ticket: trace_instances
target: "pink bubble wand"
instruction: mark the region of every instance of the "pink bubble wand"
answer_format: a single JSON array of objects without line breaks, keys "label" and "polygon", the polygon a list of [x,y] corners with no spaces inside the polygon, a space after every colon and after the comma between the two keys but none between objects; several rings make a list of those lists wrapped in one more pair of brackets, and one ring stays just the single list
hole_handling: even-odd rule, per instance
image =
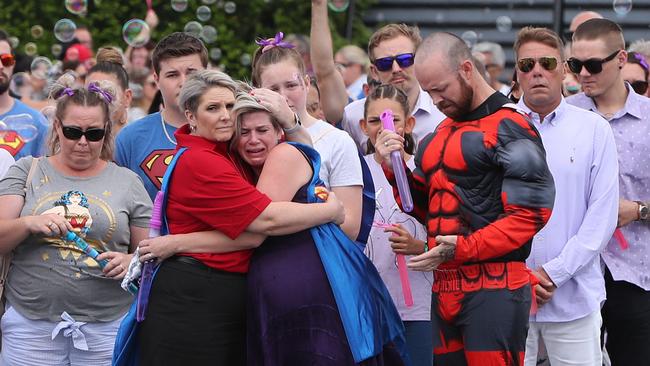
[{"label": "pink bubble wand", "polygon": [[[413,201],[410,192],[402,157],[399,151],[393,151],[391,154],[391,160],[400,198],[404,212],[411,212],[413,209]],[[387,109],[380,115],[380,119],[384,127],[382,128],[395,132],[393,120],[394,119],[392,110]]]},{"label": "pink bubble wand", "polygon": [[[141,322],[145,319],[145,315],[148,304],[148,300],[153,278],[153,273],[155,265],[155,258],[144,262],[140,282],[140,286],[137,298],[136,317],[137,322]],[[150,223],[149,237],[151,238],[160,236],[160,232],[162,224],[162,207],[163,195],[160,190],[155,196]]]},{"label": "pink bubble wand", "polygon": [[622,232],[618,227],[614,232],[614,238],[618,241],[619,245],[622,250],[626,250],[629,248],[629,244]]},{"label": "pink bubble wand", "polygon": [[[409,279],[406,261],[404,255],[400,254],[396,254],[397,264],[402,290],[405,305],[408,307],[412,307],[414,303],[413,302],[412,292]],[[373,226],[385,228],[392,227],[396,225],[392,225],[384,223],[380,223],[374,222]],[[397,236],[394,232],[392,236]]]}]

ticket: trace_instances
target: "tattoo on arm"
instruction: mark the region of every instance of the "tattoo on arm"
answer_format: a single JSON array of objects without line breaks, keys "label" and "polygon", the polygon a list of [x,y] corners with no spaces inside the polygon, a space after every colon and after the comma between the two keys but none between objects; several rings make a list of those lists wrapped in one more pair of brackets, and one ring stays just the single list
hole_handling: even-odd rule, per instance
[{"label": "tattoo on arm", "polygon": [[441,244],[440,246],[441,248],[439,254],[444,263],[445,262],[446,262],[454,259],[455,255],[456,246],[455,245],[445,244]]}]

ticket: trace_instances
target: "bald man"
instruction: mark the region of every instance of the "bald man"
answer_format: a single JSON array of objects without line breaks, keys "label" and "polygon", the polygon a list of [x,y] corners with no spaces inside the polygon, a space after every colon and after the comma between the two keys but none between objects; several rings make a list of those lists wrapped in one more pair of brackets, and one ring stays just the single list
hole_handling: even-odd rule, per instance
[{"label": "bald man", "polygon": [[580,25],[588,20],[593,19],[603,19],[602,15],[596,12],[592,11],[582,11],[577,14],[572,20],[570,24],[570,32],[573,33],[577,28]]},{"label": "bald man", "polygon": [[[554,200],[554,186],[539,133],[505,96],[491,88],[475,67],[470,51],[463,40],[449,33],[435,33],[427,38],[418,49],[415,58],[415,75],[422,89],[428,93],[439,110],[448,117],[433,132],[422,140],[415,158],[416,170],[406,174],[415,206],[411,214],[427,226],[429,251],[410,260],[409,267],[422,271],[434,271],[435,281],[432,290],[432,315],[435,365],[523,365],[531,298],[531,275],[524,262],[530,253],[532,238],[549,220]],[[402,206],[390,160],[390,152],[403,150],[402,137],[384,129],[377,138],[376,149],[382,155],[384,172],[393,187],[397,202]]]}]

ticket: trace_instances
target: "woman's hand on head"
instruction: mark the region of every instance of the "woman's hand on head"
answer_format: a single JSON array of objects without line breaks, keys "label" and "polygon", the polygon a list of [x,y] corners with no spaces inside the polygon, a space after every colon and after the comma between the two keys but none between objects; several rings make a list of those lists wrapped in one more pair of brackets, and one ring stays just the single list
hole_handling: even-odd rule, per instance
[{"label": "woman's hand on head", "polygon": [[166,235],[147,239],[141,241],[138,246],[139,247],[140,261],[143,262],[150,260],[157,260],[158,263],[178,253],[178,248],[175,242],[173,235]]},{"label": "woman's hand on head", "polygon": [[250,93],[260,104],[269,110],[274,117],[276,117],[284,129],[289,129],[295,126],[295,118],[293,110],[290,108],[286,98],[280,94],[269,89],[263,88],[259,88],[257,89],[253,89]]},{"label": "woman's hand on head", "polygon": [[390,156],[393,151],[403,151],[404,145],[404,138],[398,134],[390,130],[384,129],[377,136],[375,145],[375,149],[380,156],[387,165],[392,168]]},{"label": "woman's hand on head", "polygon": [[108,251],[100,254],[97,258],[97,260],[108,260],[108,264],[103,268],[103,272],[106,277],[111,278],[120,279],[124,277],[128,269],[131,260],[134,254],[121,253],[121,252]]},{"label": "woman's hand on head", "polygon": [[24,219],[25,224],[30,233],[36,235],[41,235],[53,237],[60,237],[73,230],[71,225],[64,216],[56,214],[45,214],[43,215],[25,216]]},{"label": "woman's hand on head", "polygon": [[332,212],[332,221],[338,225],[342,225],[345,220],[345,210],[343,204],[336,196],[335,192],[329,192],[327,199],[325,203]]}]

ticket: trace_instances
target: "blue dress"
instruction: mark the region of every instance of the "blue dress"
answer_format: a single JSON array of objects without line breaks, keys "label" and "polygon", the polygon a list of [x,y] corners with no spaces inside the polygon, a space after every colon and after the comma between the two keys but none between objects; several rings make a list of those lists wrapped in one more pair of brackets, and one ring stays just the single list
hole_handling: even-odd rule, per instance
[{"label": "blue dress", "polygon": [[[349,365],[408,365],[403,346],[403,327],[396,309],[375,268],[358,247],[343,234],[339,227],[331,223],[289,235],[270,237],[256,250],[251,260],[248,276],[247,325],[247,353],[248,365],[326,365],[330,366]],[[312,189],[320,182],[317,172],[311,182],[302,187],[293,198],[293,202],[317,202]],[[316,173],[320,168],[319,154],[310,147],[298,144],[291,144],[304,154]]]}]

